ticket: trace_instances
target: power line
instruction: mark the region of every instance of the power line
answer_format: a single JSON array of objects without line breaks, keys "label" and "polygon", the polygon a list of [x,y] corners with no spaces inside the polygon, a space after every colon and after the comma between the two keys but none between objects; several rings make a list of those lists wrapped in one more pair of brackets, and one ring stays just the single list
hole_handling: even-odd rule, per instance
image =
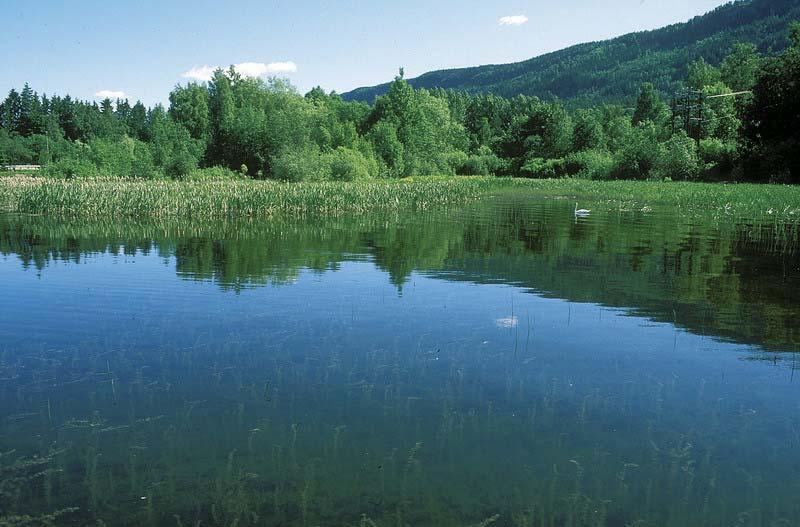
[{"label": "power line", "polygon": [[706,100],[725,97],[733,97],[748,94],[752,95],[752,91],[741,91],[723,94],[713,95],[706,95],[702,90],[693,90],[687,88],[684,92],[680,92],[675,94],[672,101],[672,130],[674,135],[676,127],[676,121],[682,121],[683,128],[689,137],[693,137],[699,146],[702,133],[702,123],[710,120],[703,118]]},{"label": "power line", "polygon": [[752,91],[738,91],[740,92],[735,92],[726,94],[722,94],[706,96],[706,98],[710,99],[713,98],[728,97],[741,95],[748,94],[752,95]]}]

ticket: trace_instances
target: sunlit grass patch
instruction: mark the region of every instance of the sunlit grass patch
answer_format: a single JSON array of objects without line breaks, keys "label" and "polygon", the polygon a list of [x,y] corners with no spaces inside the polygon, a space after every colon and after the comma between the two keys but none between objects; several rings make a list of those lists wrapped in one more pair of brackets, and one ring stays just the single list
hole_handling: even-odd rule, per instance
[{"label": "sunlit grass patch", "polygon": [[477,199],[496,184],[496,180],[488,178],[425,178],[414,181],[397,181],[286,183],[270,181],[236,181],[226,180],[196,181],[78,180],[73,181],[16,178],[1,184],[0,196],[5,209],[23,213],[41,213],[57,215],[95,217],[136,217],[147,216],[170,217],[220,217],[243,216],[262,217],[280,213],[293,215],[350,213],[407,208],[416,210],[462,203]]}]

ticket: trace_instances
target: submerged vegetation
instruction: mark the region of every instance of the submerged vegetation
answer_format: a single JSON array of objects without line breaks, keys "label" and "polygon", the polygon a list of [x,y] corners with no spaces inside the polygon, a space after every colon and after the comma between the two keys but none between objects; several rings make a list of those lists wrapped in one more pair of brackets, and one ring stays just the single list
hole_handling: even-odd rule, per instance
[{"label": "submerged vegetation", "polygon": [[[514,191],[457,209],[342,217],[211,220],[156,218],[114,220],[15,215],[0,216],[0,268],[8,301],[0,309],[0,526],[52,525],[164,526],[404,527],[426,525],[457,527],[782,526],[798,523],[798,394],[796,353],[800,346],[797,324],[798,229],[745,221],[699,221],[668,205],[575,220],[572,200],[533,200]],[[644,184],[624,182],[604,186],[617,192]]]},{"label": "submerged vegetation", "polygon": [[734,44],[718,68],[696,56],[687,65],[682,90],[672,102],[650,82],[628,93],[633,108],[613,104],[573,111],[561,103],[522,95],[509,99],[490,94],[474,95],[449,90],[414,90],[401,71],[386,93],[371,104],[344,101],[339,95],[316,88],[302,97],[286,80],[246,78],[234,69],[216,71],[209,82],[175,87],[168,107],[147,108],[139,102],[105,100],[99,105],[57,96],[40,96],[27,85],[19,92],[12,90],[0,106],[0,163],[42,163],[42,175],[57,179],[88,178],[182,179],[243,178],[289,181],[355,181],[439,175],[492,175],[531,178],[570,177],[587,180],[723,180],[800,183],[800,133],[796,127],[800,90],[795,80],[800,69],[800,24],[791,28],[790,47],[776,56],[762,57],[753,45]]}]

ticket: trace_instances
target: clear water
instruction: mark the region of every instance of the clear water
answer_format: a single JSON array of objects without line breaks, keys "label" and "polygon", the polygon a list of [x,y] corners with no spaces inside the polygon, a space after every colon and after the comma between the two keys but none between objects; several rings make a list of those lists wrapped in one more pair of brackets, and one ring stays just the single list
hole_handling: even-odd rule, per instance
[{"label": "clear water", "polygon": [[601,212],[575,220],[570,202],[501,197],[455,211],[329,219],[186,224],[58,221],[39,217],[0,216],[0,525],[19,525],[29,515],[33,525],[304,526],[329,525],[378,526],[767,526],[800,524],[800,245],[795,227],[684,217],[669,208],[646,214]]}]

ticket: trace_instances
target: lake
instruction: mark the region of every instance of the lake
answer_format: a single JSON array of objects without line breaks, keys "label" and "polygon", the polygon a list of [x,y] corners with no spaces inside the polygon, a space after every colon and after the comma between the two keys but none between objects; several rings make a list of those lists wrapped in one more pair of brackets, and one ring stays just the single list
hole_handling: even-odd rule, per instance
[{"label": "lake", "polygon": [[34,525],[315,526],[772,526],[800,524],[800,241],[797,226],[692,215],[665,207],[642,211],[604,210],[602,204],[580,203],[595,210],[589,217],[575,218],[573,201],[503,194],[454,210],[349,217],[212,222],[97,222],[0,215],[0,523],[22,524],[19,515],[42,516]]}]

